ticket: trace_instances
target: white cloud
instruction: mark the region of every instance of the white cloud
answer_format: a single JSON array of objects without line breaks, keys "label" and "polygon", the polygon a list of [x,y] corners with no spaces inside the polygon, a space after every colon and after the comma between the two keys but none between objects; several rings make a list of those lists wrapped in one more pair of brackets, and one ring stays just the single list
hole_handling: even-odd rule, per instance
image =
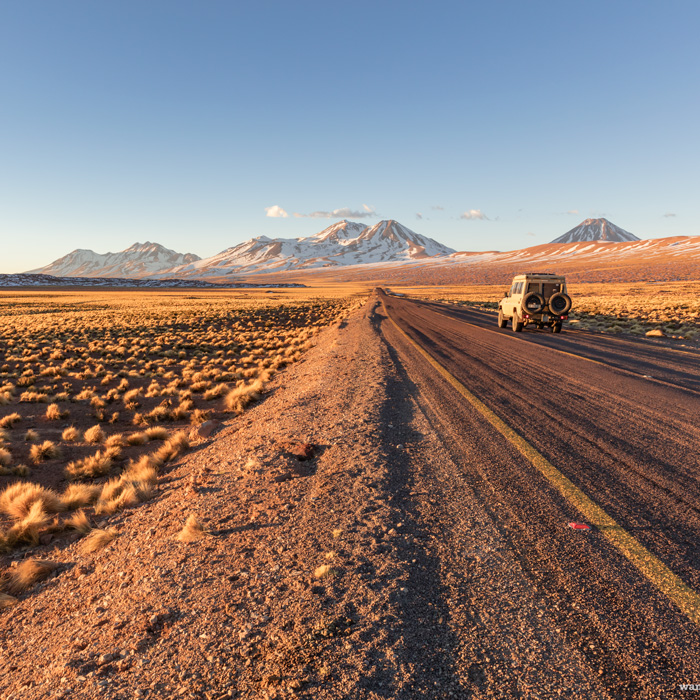
[{"label": "white cloud", "polygon": [[529,232],[525,235],[532,237],[534,237],[537,235],[533,232]]},{"label": "white cloud", "polygon": [[267,217],[276,218],[285,218],[289,216],[288,214],[284,209],[277,205],[273,205],[265,208],[266,214]]},{"label": "white cloud", "polygon": [[347,207],[337,209],[330,211],[317,211],[306,214],[295,212],[293,217],[302,218],[325,218],[329,219],[336,218],[365,218],[377,216],[375,209],[363,203],[361,210],[353,210]]},{"label": "white cloud", "polygon": [[435,210],[444,211],[444,207],[439,205],[435,205],[430,207],[432,208],[430,209]]},{"label": "white cloud", "polygon": [[473,220],[477,219],[484,220],[489,220],[480,210],[472,209],[471,210],[463,212],[460,217],[460,219]]},{"label": "white cloud", "polygon": [[416,214],[416,219],[421,220],[423,219],[423,214],[419,212],[417,213]]},{"label": "white cloud", "polygon": [[674,213],[669,213],[671,212],[664,214],[664,218],[671,218],[676,217],[676,214]]},{"label": "white cloud", "polygon": [[573,215],[578,215],[579,213],[579,211],[575,209],[571,209],[573,210],[569,210],[565,213]]}]

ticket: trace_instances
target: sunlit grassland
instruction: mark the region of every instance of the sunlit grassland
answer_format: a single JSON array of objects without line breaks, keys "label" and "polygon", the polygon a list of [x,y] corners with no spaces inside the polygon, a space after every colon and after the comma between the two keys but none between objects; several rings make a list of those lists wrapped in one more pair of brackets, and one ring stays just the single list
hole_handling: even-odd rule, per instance
[{"label": "sunlit grassland", "polygon": [[[651,330],[660,330],[669,336],[689,340],[700,340],[700,281],[679,281],[654,283],[577,283],[567,285],[574,307],[569,315],[569,326],[611,333],[629,333],[635,335],[642,335]],[[391,290],[412,297],[461,304],[486,309],[497,309],[498,301],[503,297],[507,285],[475,285],[428,287],[392,286]]]},{"label": "sunlit grassland", "polygon": [[93,519],[131,507],[151,497],[163,468],[189,448],[192,429],[209,418],[227,419],[239,414],[262,395],[268,382],[288,365],[300,359],[321,329],[342,320],[366,299],[366,288],[329,285],[310,289],[202,290],[16,290],[0,292],[0,551],[37,544],[68,530],[86,535]]}]

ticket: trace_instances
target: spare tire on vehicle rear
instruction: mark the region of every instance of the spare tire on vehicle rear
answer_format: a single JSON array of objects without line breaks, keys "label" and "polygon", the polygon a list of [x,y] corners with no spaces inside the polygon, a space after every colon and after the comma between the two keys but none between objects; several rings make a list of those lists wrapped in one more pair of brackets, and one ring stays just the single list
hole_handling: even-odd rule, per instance
[{"label": "spare tire on vehicle rear", "polygon": [[560,292],[551,296],[549,300],[549,307],[552,313],[556,315],[565,315],[571,308],[572,302],[569,296],[564,293]]},{"label": "spare tire on vehicle rear", "polygon": [[522,303],[524,311],[535,314],[542,312],[545,306],[545,301],[543,296],[536,292],[529,292],[524,298]]}]

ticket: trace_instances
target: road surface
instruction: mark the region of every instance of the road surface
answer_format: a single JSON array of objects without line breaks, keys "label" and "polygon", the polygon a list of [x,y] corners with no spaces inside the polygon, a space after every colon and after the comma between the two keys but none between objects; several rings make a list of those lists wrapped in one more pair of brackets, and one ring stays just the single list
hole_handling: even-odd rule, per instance
[{"label": "road surface", "polygon": [[[567,330],[558,336],[547,331],[498,329],[494,314],[388,296],[380,290],[377,322],[390,349],[414,389],[415,398],[443,440],[457,470],[436,475],[427,485],[439,505],[445,580],[449,582],[452,617],[460,633],[464,659],[471,659],[470,679],[478,695],[493,697],[560,697],[651,698],[684,697],[700,683],[700,355],[650,344],[646,341]],[[574,530],[569,523],[589,524],[590,530]]]}]

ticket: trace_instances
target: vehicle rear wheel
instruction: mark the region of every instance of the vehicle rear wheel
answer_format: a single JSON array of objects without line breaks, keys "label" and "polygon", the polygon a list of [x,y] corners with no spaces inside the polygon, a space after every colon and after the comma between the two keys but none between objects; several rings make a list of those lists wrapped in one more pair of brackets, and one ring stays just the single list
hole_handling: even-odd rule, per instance
[{"label": "vehicle rear wheel", "polygon": [[552,312],[557,315],[564,315],[568,313],[571,308],[572,304],[571,298],[566,294],[560,292],[551,296],[548,303]]},{"label": "vehicle rear wheel", "polygon": [[515,332],[521,332],[523,329],[523,322],[518,316],[515,312],[512,318],[512,330]]},{"label": "vehicle rear wheel", "polygon": [[538,314],[542,312],[546,304],[544,297],[538,293],[534,292],[529,292],[523,299],[523,307],[529,314]]},{"label": "vehicle rear wheel", "polygon": [[552,332],[555,333],[560,333],[562,330],[562,323],[561,322],[553,324],[552,328]]},{"label": "vehicle rear wheel", "polygon": [[498,327],[501,328],[506,328],[507,326],[507,318],[504,317],[501,309],[499,309],[498,316]]}]

